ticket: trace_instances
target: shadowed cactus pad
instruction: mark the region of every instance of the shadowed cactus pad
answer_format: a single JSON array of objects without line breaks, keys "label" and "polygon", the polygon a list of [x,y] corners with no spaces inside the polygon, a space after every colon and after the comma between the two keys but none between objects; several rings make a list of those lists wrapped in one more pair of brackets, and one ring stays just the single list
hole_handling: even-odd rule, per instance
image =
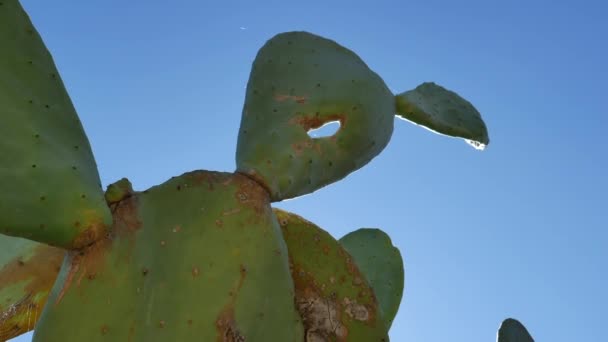
[{"label": "shadowed cactus pad", "polygon": [[[238,171],[248,174],[266,186],[274,202],[309,193],[340,179],[366,164],[386,146],[392,134],[395,108],[395,99],[380,77],[375,73],[353,52],[330,40],[305,32],[290,32],[277,35],[265,44],[258,53],[252,67],[243,110],[236,157]],[[331,137],[311,138],[306,132],[331,121],[340,121],[341,128]]]},{"label": "shadowed cactus pad", "polygon": [[497,338],[497,342],[534,342],[534,340],[527,330],[524,325],[517,320],[512,318],[508,318],[503,321],[498,331]]},{"label": "shadowed cactus pad", "polygon": [[289,253],[291,272],[295,283],[296,303],[302,317],[306,331],[306,342],[334,341],[365,342],[386,342],[388,329],[380,313],[378,303],[372,289],[349,253],[328,233],[300,216],[277,209],[273,209],[282,228]]},{"label": "shadowed cactus pad", "polygon": [[96,166],[90,146],[74,108],[67,94],[50,55],[26,14],[16,0],[3,0],[0,9],[0,124],[0,233],[22,237],[66,248],[82,247],[103,235],[105,227],[111,224],[110,213],[105,203]]},{"label": "shadowed cactus pad", "polygon": [[346,235],[339,240],[340,244],[348,251],[366,278],[373,289],[376,296],[385,321],[386,321],[389,327],[397,313],[402,299],[404,286],[404,266],[400,251],[393,245],[389,236],[379,229],[363,228]]},{"label": "shadowed cactus pad", "polygon": [[0,341],[5,341],[33,329],[42,311],[61,265],[65,252],[61,249],[19,238],[0,235]]}]

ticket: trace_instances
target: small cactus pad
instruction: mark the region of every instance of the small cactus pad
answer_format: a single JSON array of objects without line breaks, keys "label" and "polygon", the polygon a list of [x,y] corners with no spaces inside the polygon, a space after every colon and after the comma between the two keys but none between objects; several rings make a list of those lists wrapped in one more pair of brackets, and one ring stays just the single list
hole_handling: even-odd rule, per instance
[{"label": "small cactus pad", "polygon": [[8,340],[33,329],[41,313],[58,273],[65,254],[64,250],[54,247],[19,238],[0,235],[0,341]]},{"label": "small cactus pad", "polygon": [[534,340],[527,330],[524,325],[517,320],[512,318],[508,318],[503,321],[498,331],[497,336],[497,342],[534,342]]},{"label": "small cactus pad", "polygon": [[374,291],[384,318],[389,327],[398,311],[402,298],[404,286],[404,266],[400,251],[392,245],[390,237],[380,229],[363,228],[346,235],[339,240],[340,244],[351,254],[359,268],[369,282]]},{"label": "small cactus pad", "polygon": [[111,224],[110,212],[104,200],[96,165],[90,146],[74,108],[68,96],[52,59],[35,28],[17,0],[2,0],[0,7],[0,124],[0,233],[26,238],[65,248],[77,248],[88,244],[104,234],[104,227]]},{"label": "small cactus pad", "polygon": [[472,104],[455,93],[429,81],[420,85],[414,89],[400,94],[396,96],[397,110],[397,116],[425,127],[435,132],[454,137],[461,137],[474,147],[478,149],[483,149],[490,143],[486,126],[479,113]]},{"label": "small cactus pad", "polygon": [[[143,192],[136,192],[111,205],[115,224],[107,237],[81,251],[70,251],[34,333],[34,341],[52,342],[59,341],[211,341],[230,342],[303,341],[303,327],[294,303],[294,288],[289,269],[287,249],[278,223],[271,209],[267,192],[259,185],[244,175],[202,171],[196,171],[179,176]],[[116,187],[127,186],[127,180],[117,182]]]},{"label": "small cactus pad", "polygon": [[[244,173],[257,180],[269,190],[273,202],[310,193],[326,185],[341,179],[363,166],[383,150],[389,141],[393,130],[395,98],[380,77],[370,69],[355,53],[330,40],[305,32],[281,33],[268,41],[259,51],[253,64],[247,88],[238,140],[236,159],[238,172]],[[340,129],[331,137],[311,138],[307,132],[328,123],[340,122]]]},{"label": "small cactus pad", "polygon": [[131,182],[126,178],[122,178],[122,179],[108,186],[104,196],[108,204],[111,205],[117,203],[130,196],[134,194]]},{"label": "small cactus pad", "polygon": [[274,211],[281,226],[288,250],[292,275],[295,284],[296,304],[302,317],[306,331],[306,342],[327,341],[376,342],[388,341],[388,328],[379,313],[378,303],[371,288],[355,262],[346,250],[328,233],[312,223],[296,215],[275,208]]}]

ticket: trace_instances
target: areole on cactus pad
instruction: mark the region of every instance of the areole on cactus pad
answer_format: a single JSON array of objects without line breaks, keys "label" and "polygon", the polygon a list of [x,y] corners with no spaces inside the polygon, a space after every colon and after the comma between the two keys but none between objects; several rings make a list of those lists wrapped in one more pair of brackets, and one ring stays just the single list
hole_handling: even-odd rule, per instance
[{"label": "areole on cactus pad", "polygon": [[[235,172],[191,171],[143,192],[133,190],[127,178],[113,184],[103,193],[91,148],[51,57],[18,0],[0,1],[0,114],[4,120],[0,126],[0,235],[0,303],[0,339],[11,338],[35,327],[34,341],[189,341],[194,340],[231,342],[272,341],[388,341],[388,331],[402,299],[404,279],[402,256],[385,233],[375,229],[361,229],[338,240],[299,216],[270,208],[274,202],[307,194],[338,180],[367,164],[387,146],[392,134],[395,114],[436,132],[488,144],[487,130],[477,109],[455,93],[430,82],[395,96],[381,79],[355,53],[333,41],[307,32],[289,32],[276,35],[261,48],[252,65],[239,131]],[[330,137],[312,138],[307,132],[333,121],[340,122],[340,129]]]}]

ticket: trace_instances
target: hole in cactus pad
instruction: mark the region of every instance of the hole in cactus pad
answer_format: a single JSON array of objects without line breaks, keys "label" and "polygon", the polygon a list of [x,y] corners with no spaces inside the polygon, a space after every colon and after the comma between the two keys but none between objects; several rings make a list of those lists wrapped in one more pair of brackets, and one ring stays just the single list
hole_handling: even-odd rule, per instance
[{"label": "hole in cactus pad", "polygon": [[340,121],[330,121],[317,128],[308,130],[308,135],[312,138],[320,138],[333,136],[340,128],[341,126]]}]

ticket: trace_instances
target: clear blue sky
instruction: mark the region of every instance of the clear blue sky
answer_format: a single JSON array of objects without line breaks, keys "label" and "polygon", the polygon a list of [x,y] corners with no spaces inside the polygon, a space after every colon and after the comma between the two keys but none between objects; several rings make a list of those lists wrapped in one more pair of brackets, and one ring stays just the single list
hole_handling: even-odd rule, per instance
[{"label": "clear blue sky", "polygon": [[[512,316],[521,320],[538,341],[605,341],[608,295],[608,200],[607,133],[608,25],[604,1],[370,1],[358,3],[351,1],[143,1],[21,0],[50,49],[80,115],[94,151],[104,186],[126,175],[139,191],[192,169],[233,171],[238,127],[250,65],[262,44],[279,31],[304,30],[328,37],[357,52],[394,92],[406,91],[425,81],[434,81],[461,94],[478,108],[488,125],[491,141],[487,150],[479,153],[459,140],[437,135],[398,119],[392,139],[385,151],[367,166],[343,180],[313,194],[277,205],[306,217],[339,237],[358,227],[381,227],[389,233],[406,258],[406,290],[391,333],[392,341],[493,341],[501,319]],[[30,335],[16,341],[29,341]]]}]

